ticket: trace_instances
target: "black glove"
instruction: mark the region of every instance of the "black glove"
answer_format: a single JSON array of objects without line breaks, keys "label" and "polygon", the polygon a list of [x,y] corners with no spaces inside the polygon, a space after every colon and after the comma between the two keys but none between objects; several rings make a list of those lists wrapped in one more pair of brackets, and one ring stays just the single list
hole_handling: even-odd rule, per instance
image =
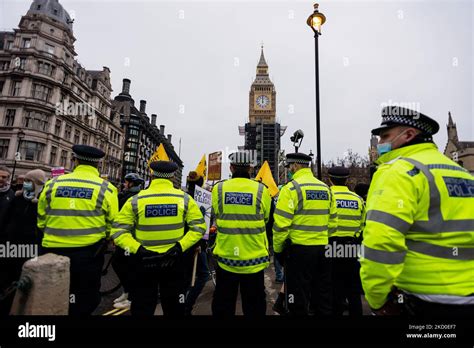
[{"label": "black glove", "polygon": [[140,246],[136,254],[144,268],[157,268],[160,266],[161,262],[163,259],[165,254],[160,254],[156,252],[151,251],[147,249],[142,246]]},{"label": "black glove", "polygon": [[181,245],[178,242],[164,254],[164,259],[161,265],[163,269],[172,268],[175,264],[177,260],[183,253]]}]

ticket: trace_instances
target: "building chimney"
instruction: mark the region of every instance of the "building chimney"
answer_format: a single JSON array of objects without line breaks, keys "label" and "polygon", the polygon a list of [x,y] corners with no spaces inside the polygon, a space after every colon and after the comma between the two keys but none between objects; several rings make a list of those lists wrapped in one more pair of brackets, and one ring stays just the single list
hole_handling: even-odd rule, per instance
[{"label": "building chimney", "polygon": [[167,138],[170,145],[172,140],[172,135],[170,134],[169,135],[168,133]]},{"label": "building chimney", "polygon": [[160,134],[163,135],[164,135],[165,131],[165,126],[164,125],[160,125]]},{"label": "building chimney", "polygon": [[140,100],[140,113],[146,113],[146,101],[144,100]]},{"label": "building chimney", "polygon": [[152,114],[151,117],[151,124],[154,126],[156,126],[157,115],[156,114]]},{"label": "building chimney", "polygon": [[124,78],[123,81],[122,94],[124,94],[129,95],[130,91],[130,87],[131,81],[130,79]]}]

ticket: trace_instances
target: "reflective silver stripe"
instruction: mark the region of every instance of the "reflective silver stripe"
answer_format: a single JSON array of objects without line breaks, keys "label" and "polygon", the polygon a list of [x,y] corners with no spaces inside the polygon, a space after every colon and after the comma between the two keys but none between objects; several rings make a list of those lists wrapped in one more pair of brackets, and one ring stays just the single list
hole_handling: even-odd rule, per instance
[{"label": "reflective silver stripe", "polygon": [[174,197],[183,198],[183,195],[176,194],[162,193],[158,193],[160,194],[155,194],[143,195],[137,198],[140,199],[155,197]]},{"label": "reflective silver stripe", "polygon": [[262,233],[266,231],[265,227],[251,228],[232,228],[218,227],[218,233],[227,234],[258,234]]},{"label": "reflective silver stripe", "polygon": [[202,234],[205,234],[206,233],[206,229],[205,229],[201,227],[193,226],[194,227],[190,227],[190,231],[198,232]]},{"label": "reflective silver stripe", "polygon": [[[94,181],[82,179],[72,178],[62,178],[56,177],[58,178],[58,182],[77,182],[90,184],[98,186],[100,186],[103,184]],[[113,192],[113,190],[109,188],[107,188],[107,191],[112,192]]]},{"label": "reflective silver stripe", "polygon": [[332,227],[331,228],[330,227],[328,231],[329,233],[333,233],[337,232],[337,228]]},{"label": "reflective silver stripe", "polygon": [[[328,188],[328,186],[324,184],[309,183],[305,183],[303,184],[299,184],[300,187],[315,186],[323,187]],[[291,187],[290,190],[294,190],[296,189],[295,186],[293,187]],[[295,183],[295,181],[291,181],[294,183]]]},{"label": "reflective silver stripe", "polygon": [[59,236],[75,236],[88,235],[101,233],[106,231],[106,226],[102,226],[100,227],[81,229],[60,229],[48,227],[45,227],[44,232],[46,234],[54,235]]},{"label": "reflective silver stripe", "polygon": [[101,211],[103,202],[105,195],[105,193],[107,189],[109,184],[108,181],[104,180],[101,186],[96,203],[96,209]]},{"label": "reflective silver stripe", "polygon": [[189,226],[193,226],[201,224],[204,224],[205,222],[205,220],[203,219],[198,219],[190,221],[188,223]]},{"label": "reflective silver stripe", "polygon": [[288,219],[293,219],[293,214],[287,212],[280,209],[275,209],[274,214],[279,215]]},{"label": "reflective silver stripe", "polygon": [[259,214],[261,210],[261,202],[264,186],[263,184],[259,183],[257,195],[256,200],[256,213]]},{"label": "reflective silver stripe", "polygon": [[351,192],[334,192],[335,195],[344,194],[353,196],[359,199],[360,200],[362,200],[362,198],[356,194]]},{"label": "reflective silver stripe", "polygon": [[185,192],[183,197],[184,201],[184,206],[183,217],[184,221],[186,219],[189,203],[190,196],[186,193]]},{"label": "reflective silver stripe", "polygon": [[295,212],[296,214],[303,209],[303,196],[300,184],[295,181],[292,181],[292,182],[297,193],[298,201],[298,206]]},{"label": "reflective silver stripe", "polygon": [[116,239],[117,238],[121,235],[128,233],[132,233],[130,231],[126,230],[123,230],[119,231],[115,233],[111,236],[112,239]]},{"label": "reflective silver stripe", "polygon": [[274,224],[273,229],[274,232],[286,232],[288,231],[288,227],[284,228],[281,228]]},{"label": "reflective silver stripe", "polygon": [[386,251],[373,249],[364,245],[362,247],[362,254],[364,258],[376,262],[386,264],[399,264],[404,262],[406,251]]},{"label": "reflective silver stripe", "polygon": [[381,223],[386,225],[404,234],[411,228],[411,224],[391,214],[382,211],[376,210],[368,210],[366,221],[372,221]]},{"label": "reflective silver stripe", "polygon": [[183,237],[178,237],[178,238],[163,240],[136,240],[143,246],[157,246],[171,244],[175,243],[181,240],[182,238]]},{"label": "reflective silver stripe", "polygon": [[47,214],[50,216],[61,216],[82,217],[90,217],[101,216],[105,214],[101,211],[93,210],[94,211],[86,210],[78,210],[58,209],[50,209],[49,213]]},{"label": "reflective silver stripe", "polygon": [[55,177],[52,181],[47,190],[45,196],[46,200],[46,204],[45,215],[48,215],[50,210],[51,210],[51,205],[52,193],[54,186],[57,181],[58,177]]},{"label": "reflective silver stripe", "polygon": [[136,229],[142,231],[149,231],[153,232],[158,231],[166,231],[179,229],[184,227],[184,223],[180,221],[180,223],[173,224],[153,225],[138,225]]},{"label": "reflective silver stripe", "polygon": [[430,256],[435,257],[454,260],[474,260],[474,248],[467,248],[449,247],[441,246],[419,241],[410,240],[406,240],[406,245],[409,250]]},{"label": "reflective silver stripe", "polygon": [[296,215],[310,215],[308,216],[317,215],[325,215],[329,214],[329,209],[302,209],[302,210],[295,214]]},{"label": "reflective silver stripe", "polygon": [[221,183],[218,183],[218,202],[219,214],[223,214],[223,182],[219,182]]},{"label": "reflective silver stripe", "polygon": [[474,219],[465,219],[461,220],[457,220],[439,221],[435,224],[430,221],[416,221],[412,226],[410,232],[436,232],[440,233],[445,232],[470,232],[474,231]]},{"label": "reflective silver stripe", "polygon": [[341,214],[337,214],[337,216],[339,219],[348,220],[360,220],[362,219],[362,215],[351,215]]},{"label": "reflective silver stripe", "polygon": [[134,213],[134,214],[137,218],[138,214],[138,194],[136,195],[134,195],[131,201],[132,209]]},{"label": "reflective silver stripe", "polygon": [[401,159],[406,161],[412,164],[425,175],[428,181],[430,192],[430,204],[428,212],[428,221],[415,221],[411,227],[409,232],[429,232],[433,233],[454,232],[469,232],[474,230],[474,219],[446,220],[448,221],[443,220],[441,209],[441,200],[440,193],[436,185],[434,176],[430,171],[430,165],[432,169],[437,169],[458,170],[458,167],[441,164],[437,164],[425,165],[417,161],[410,158],[406,158],[402,157]]},{"label": "reflective silver stripe", "polygon": [[316,226],[298,225],[293,225],[295,224],[291,225],[291,229],[303,231],[314,232],[320,232],[327,231],[329,227],[325,226]]},{"label": "reflective silver stripe", "polygon": [[221,214],[219,217],[220,220],[231,220],[250,221],[257,221],[265,219],[263,214]]},{"label": "reflective silver stripe", "polygon": [[344,232],[355,232],[360,230],[360,227],[352,227],[342,226],[338,226],[337,229],[337,231]]},{"label": "reflective silver stripe", "polygon": [[122,224],[114,222],[113,224],[112,222],[112,228],[117,228],[129,230],[134,228],[134,225],[128,224]]},{"label": "reflective silver stripe", "polygon": [[339,217],[340,216],[336,213],[332,214],[330,214],[330,219],[334,219]]},{"label": "reflective silver stripe", "polygon": [[431,164],[427,165],[427,166],[429,170],[436,169],[451,170],[456,171],[469,172],[464,168],[451,165],[441,164]]}]

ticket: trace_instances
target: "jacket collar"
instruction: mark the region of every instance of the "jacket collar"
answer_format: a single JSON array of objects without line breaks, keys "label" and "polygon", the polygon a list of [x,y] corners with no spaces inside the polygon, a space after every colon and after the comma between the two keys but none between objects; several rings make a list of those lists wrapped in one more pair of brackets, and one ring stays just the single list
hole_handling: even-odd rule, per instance
[{"label": "jacket collar", "polygon": [[78,172],[85,173],[94,174],[92,175],[100,177],[98,169],[88,165],[78,165],[73,171],[74,173]]},{"label": "jacket collar", "polygon": [[293,175],[292,179],[296,179],[307,176],[314,176],[311,170],[311,168],[304,168],[299,170]]},{"label": "jacket collar", "polygon": [[419,152],[427,150],[437,150],[436,144],[430,143],[424,143],[422,144],[417,144],[399,148],[393,150],[379,157],[375,162],[378,165],[389,162],[399,157],[407,157]]},{"label": "jacket collar", "polygon": [[348,187],[346,186],[338,185],[335,185],[331,186],[331,188],[332,190],[340,192],[345,191],[349,192],[350,191]]},{"label": "jacket collar", "polygon": [[172,188],[173,187],[173,183],[170,180],[161,178],[157,178],[152,180],[150,185],[149,188],[162,187]]}]

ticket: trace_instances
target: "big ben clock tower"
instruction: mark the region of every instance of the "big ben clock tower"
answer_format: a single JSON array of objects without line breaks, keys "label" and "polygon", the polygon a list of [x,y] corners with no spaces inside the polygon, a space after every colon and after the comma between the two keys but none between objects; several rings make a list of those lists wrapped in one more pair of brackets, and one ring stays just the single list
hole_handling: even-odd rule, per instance
[{"label": "big ben clock tower", "polygon": [[280,147],[280,138],[286,129],[276,122],[276,94],[275,87],[269,77],[268,70],[268,65],[265,59],[262,45],[260,57],[257,67],[255,79],[251,86],[249,96],[249,122],[239,128],[240,135],[245,135],[245,145],[242,147],[247,150],[255,150],[257,154],[257,165],[255,168],[255,175],[266,159],[269,164],[276,182],[278,182],[279,175],[278,170],[278,158]]}]

